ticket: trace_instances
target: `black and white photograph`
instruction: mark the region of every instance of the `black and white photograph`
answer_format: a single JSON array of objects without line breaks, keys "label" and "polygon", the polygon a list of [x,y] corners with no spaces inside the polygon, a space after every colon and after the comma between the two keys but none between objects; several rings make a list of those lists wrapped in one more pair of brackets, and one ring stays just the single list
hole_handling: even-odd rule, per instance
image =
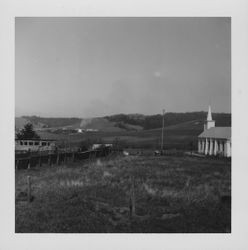
[{"label": "black and white photograph", "polygon": [[248,188],[247,147],[248,136],[246,131],[248,98],[247,71],[248,45],[248,2],[244,0],[146,0],[117,1],[119,0],[0,0],[0,110],[1,116],[0,139],[1,164],[0,185],[0,250],[44,250],[48,249],[71,250],[148,250],[181,249],[185,250],[248,249],[248,222],[247,218],[248,200],[246,193]]},{"label": "black and white photograph", "polygon": [[231,160],[232,156],[231,109],[231,17],[15,17],[15,233],[22,233],[231,233]]}]

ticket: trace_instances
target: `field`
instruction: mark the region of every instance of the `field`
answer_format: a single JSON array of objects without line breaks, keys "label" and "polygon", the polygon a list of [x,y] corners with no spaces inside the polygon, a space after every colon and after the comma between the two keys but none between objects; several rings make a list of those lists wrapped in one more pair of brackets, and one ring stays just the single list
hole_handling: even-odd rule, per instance
[{"label": "field", "polygon": [[[148,154],[141,156],[118,156],[68,164],[69,165],[36,168],[16,171],[16,233],[105,233],[109,232],[122,233],[134,232],[143,233],[204,232],[210,233],[217,232],[231,232],[231,162],[223,159],[197,158],[186,156],[181,157],[169,156],[153,156]],[[27,178],[28,174],[31,178],[33,201],[29,203],[24,200],[27,190]]]},{"label": "field", "polygon": [[[157,129],[134,131],[106,131],[92,132],[69,134],[59,134],[51,133],[44,131],[38,131],[39,135],[43,138],[53,139],[57,140],[57,144],[68,145],[68,144],[72,147],[80,145],[80,142],[90,140],[95,142],[99,141],[106,143],[113,143],[117,139],[120,141],[122,146],[132,148],[139,148],[156,149],[160,148],[161,138],[161,128]],[[199,134],[203,131],[203,121],[191,121],[189,122],[181,123],[176,125],[170,126],[164,128],[164,148],[167,149],[190,150],[190,144],[193,143],[193,148],[196,149],[197,147],[197,138]]]}]

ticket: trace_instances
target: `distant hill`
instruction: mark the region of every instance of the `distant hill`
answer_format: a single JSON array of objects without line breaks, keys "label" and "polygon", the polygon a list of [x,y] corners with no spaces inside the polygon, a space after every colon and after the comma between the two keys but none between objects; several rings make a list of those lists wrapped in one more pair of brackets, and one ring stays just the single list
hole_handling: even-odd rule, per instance
[{"label": "distant hill", "polygon": [[24,127],[25,124],[29,122],[30,121],[22,117],[16,117],[15,120],[15,126],[16,130],[18,130]]},{"label": "distant hill", "polygon": [[81,118],[48,118],[36,116],[25,116],[21,117],[24,118],[34,124],[42,124],[44,128],[56,128],[70,126],[74,126],[74,128],[77,124],[77,128],[78,127],[81,121]]},{"label": "distant hill", "polygon": [[15,129],[18,130],[23,128],[25,124],[30,123],[32,123],[35,130],[36,129],[46,127],[47,127],[47,126],[39,121],[34,121],[28,117],[15,117]]},{"label": "distant hill", "polygon": [[15,125],[16,129],[23,128],[24,125],[29,122],[33,124],[35,129],[57,129],[61,128],[74,129],[80,128],[85,129],[91,129],[98,130],[106,132],[132,131],[143,130],[143,127],[123,122],[113,122],[108,119],[103,117],[89,118],[83,118],[85,119],[77,118],[46,118],[35,116],[24,116],[22,117],[16,117],[15,121]]},{"label": "distant hill", "polygon": [[[17,130],[23,127],[25,123],[30,122],[33,124],[35,129],[58,128],[62,128],[66,127],[72,129],[78,128],[89,129],[95,129],[101,131],[109,132],[132,131],[152,130],[161,128],[162,124],[162,115],[160,114],[153,115],[131,114],[119,114],[110,116],[81,119],[82,118],[47,118],[35,116],[29,116],[17,117],[15,120],[15,126]],[[192,127],[193,130],[197,124],[203,129],[203,123],[206,118],[207,114],[206,112],[189,112],[187,113],[165,113],[164,120],[165,126],[168,130],[171,127],[184,124],[188,126],[188,128]],[[231,114],[221,113],[213,113],[213,118],[216,122],[216,126],[231,126]]]},{"label": "distant hill", "polygon": [[124,129],[114,126],[116,125],[115,122],[112,122],[105,118],[100,118],[99,116],[98,118],[94,118],[82,119],[80,125],[81,128],[86,129],[93,129],[108,132],[117,132],[122,130]]},{"label": "distant hill", "polygon": [[[108,116],[104,117],[110,121],[118,123],[117,124],[122,122],[125,123],[132,125],[140,126],[145,130],[160,128],[162,125],[162,115],[160,114],[147,116],[141,115],[133,115],[117,114],[119,115]],[[206,118],[208,113],[204,112],[189,112],[187,113],[166,113],[164,117],[164,122],[166,127],[169,126],[191,121],[199,121],[203,122]],[[213,118],[216,122],[216,126],[231,126],[231,114],[221,113],[214,113]]]},{"label": "distant hill", "polygon": [[[85,133],[72,133],[69,128],[68,133],[57,133],[55,129],[41,129],[37,132],[42,138],[53,139],[57,140],[57,143],[62,145],[69,140],[71,146],[77,146],[83,141],[89,141],[94,142],[101,141],[107,143],[113,143],[117,138],[123,146],[128,148],[159,149],[161,145],[161,125],[159,128],[147,129],[134,130],[116,127],[119,124],[110,122],[106,119],[102,118],[94,118],[92,119],[84,119],[81,125],[85,128],[92,128],[96,129],[102,127],[97,131],[93,131]],[[195,150],[197,148],[197,137],[203,130],[204,119],[200,120],[196,120],[188,121],[164,127],[164,145],[165,149],[177,149],[190,150],[192,143]],[[222,117],[222,119],[218,118],[217,126],[229,126],[229,120]],[[134,125],[129,125],[125,124],[125,126],[136,126]]]}]

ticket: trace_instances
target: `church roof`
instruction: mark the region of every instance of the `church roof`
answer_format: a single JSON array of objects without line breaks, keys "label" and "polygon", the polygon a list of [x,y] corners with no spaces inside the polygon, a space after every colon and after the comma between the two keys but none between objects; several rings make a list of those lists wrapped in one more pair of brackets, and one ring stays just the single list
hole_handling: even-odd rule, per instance
[{"label": "church roof", "polygon": [[231,127],[213,127],[201,133],[198,137],[201,138],[209,138],[226,139],[231,139]]}]

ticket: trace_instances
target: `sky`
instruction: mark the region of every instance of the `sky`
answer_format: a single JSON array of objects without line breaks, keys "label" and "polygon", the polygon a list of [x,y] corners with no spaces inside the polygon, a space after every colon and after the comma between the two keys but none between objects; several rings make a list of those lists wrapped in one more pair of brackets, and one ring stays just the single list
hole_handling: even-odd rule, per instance
[{"label": "sky", "polygon": [[213,112],[231,113],[231,19],[227,17],[211,17],[205,18],[195,17],[175,18],[169,17],[153,18],[149,17],[139,18],[94,18],[90,17],[78,18],[65,17],[61,18],[27,18],[21,17],[15,19],[15,116],[34,115],[49,117],[92,117],[123,113],[139,113],[148,115],[161,113],[163,108],[167,112],[182,112],[207,111],[210,104]]}]

